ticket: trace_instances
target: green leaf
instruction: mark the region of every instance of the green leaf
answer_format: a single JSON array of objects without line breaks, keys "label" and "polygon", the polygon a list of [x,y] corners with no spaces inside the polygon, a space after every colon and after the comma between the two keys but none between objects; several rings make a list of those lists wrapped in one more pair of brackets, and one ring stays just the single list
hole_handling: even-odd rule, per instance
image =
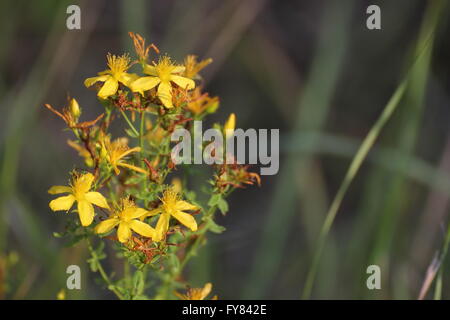
[{"label": "green leaf", "polygon": [[174,271],[178,271],[179,267],[180,267],[180,263],[178,258],[175,254],[171,254],[170,256],[169,254],[169,262],[171,265]]},{"label": "green leaf", "polygon": [[211,219],[209,219],[208,223],[209,231],[213,232],[214,233],[219,234],[226,230],[226,228],[222,226],[221,226],[216,223]]},{"label": "green leaf", "polygon": [[133,296],[135,297],[141,295],[143,293],[145,285],[143,272],[140,270],[138,270],[134,273],[133,280],[134,293]]},{"label": "green leaf", "polygon": [[221,197],[217,205],[218,205],[218,207],[222,214],[224,215],[228,212],[229,208],[227,201],[222,197]]},{"label": "green leaf", "polygon": [[213,194],[208,202],[208,205],[212,207],[213,206],[218,205],[218,202],[222,199],[222,195],[220,194]]}]

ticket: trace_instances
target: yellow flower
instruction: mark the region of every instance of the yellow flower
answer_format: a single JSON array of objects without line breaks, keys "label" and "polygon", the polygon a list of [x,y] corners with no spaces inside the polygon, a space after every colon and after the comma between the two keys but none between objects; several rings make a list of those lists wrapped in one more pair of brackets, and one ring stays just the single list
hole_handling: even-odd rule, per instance
[{"label": "yellow flower", "polygon": [[231,113],[229,117],[224,126],[224,130],[226,137],[233,135],[235,129],[236,123],[236,117],[234,113]]},{"label": "yellow flower", "polygon": [[[189,288],[186,294],[181,294],[177,292],[174,292],[176,296],[183,300],[203,300],[208,296],[211,291],[212,287],[212,283],[206,283],[204,287],[202,288]],[[212,300],[217,300],[217,296],[213,296]]]},{"label": "yellow flower", "polygon": [[84,82],[85,86],[88,87],[99,81],[104,83],[102,87],[97,94],[99,98],[105,99],[117,92],[119,86],[119,82],[129,87],[130,83],[139,77],[135,74],[130,74],[126,72],[130,66],[130,58],[126,55],[118,56],[108,53],[107,58],[107,62],[109,69],[99,73],[97,77],[87,78]]},{"label": "yellow flower", "polygon": [[141,148],[139,147],[135,147],[130,149],[128,146],[128,138],[119,138],[111,142],[109,136],[104,136],[102,141],[103,147],[102,153],[105,157],[107,161],[111,164],[117,176],[120,172],[119,167],[123,167],[128,168],[135,171],[147,174],[147,171],[141,168],[129,164],[124,161],[124,158],[128,155],[135,152],[140,152]]},{"label": "yellow flower", "polygon": [[177,75],[185,70],[185,67],[174,65],[168,56],[164,56],[159,59],[158,63],[153,63],[153,65],[145,64],[143,72],[149,75],[149,76],[139,78],[130,84],[131,90],[143,94],[143,92],[158,86],[157,93],[158,98],[166,108],[173,108],[172,95],[172,82],[179,86],[180,88],[188,90],[195,88],[195,83],[193,80]]},{"label": "yellow flower", "polygon": [[187,108],[194,114],[198,115],[206,111],[208,113],[214,113],[217,109],[219,105],[219,101],[218,97],[211,97],[206,93],[202,95],[200,87],[197,87],[192,93],[189,103],[187,104]]},{"label": "yellow flower", "polygon": [[47,193],[54,194],[69,193],[69,195],[60,197],[51,201],[49,204],[50,208],[54,211],[62,211],[60,210],[69,211],[76,200],[77,203],[77,207],[80,220],[83,226],[88,226],[92,223],[94,216],[94,209],[93,204],[102,208],[109,208],[106,199],[98,192],[90,192],[91,187],[95,177],[90,173],[86,173],[75,177],[74,178],[71,186],[54,186],[49,189]]},{"label": "yellow flower", "polygon": [[197,75],[199,71],[200,71],[208,65],[214,61],[210,58],[205,60],[203,60],[200,62],[197,61],[197,56],[193,55],[189,55],[185,58],[184,63],[185,67],[184,76],[194,79]]},{"label": "yellow flower", "polygon": [[171,215],[176,219],[182,224],[189,228],[193,231],[197,231],[197,224],[193,216],[183,211],[186,210],[196,210],[200,208],[187,202],[179,199],[177,191],[173,188],[171,188],[164,191],[161,201],[162,202],[161,206],[155,209],[150,211],[144,216],[142,216],[142,220],[143,219],[148,216],[153,216],[159,213],[161,213],[156,226],[156,233],[153,239],[155,241],[161,241],[164,237],[166,233],[169,228],[169,223]]},{"label": "yellow flower", "polygon": [[99,234],[106,233],[108,232],[118,225],[117,235],[120,242],[125,243],[131,238],[132,230],[145,237],[154,238],[156,230],[149,225],[137,219],[148,213],[148,211],[138,207],[131,201],[123,198],[121,211],[117,212],[110,218],[99,223],[95,228],[95,232]]}]

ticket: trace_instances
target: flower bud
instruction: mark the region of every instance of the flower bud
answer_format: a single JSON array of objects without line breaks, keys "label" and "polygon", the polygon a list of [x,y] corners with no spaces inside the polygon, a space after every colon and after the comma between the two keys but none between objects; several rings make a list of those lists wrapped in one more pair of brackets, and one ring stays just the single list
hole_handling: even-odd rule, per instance
[{"label": "flower bud", "polygon": [[76,98],[72,98],[70,101],[69,106],[69,110],[74,119],[78,119],[79,118],[81,114],[81,110],[78,103],[75,99]]},{"label": "flower bud", "polygon": [[219,106],[219,100],[217,99],[212,99],[211,103],[208,105],[206,109],[207,113],[215,113],[217,110]]},{"label": "flower bud", "polygon": [[175,192],[180,193],[182,192],[182,183],[180,179],[181,178],[175,177],[174,177],[171,182],[173,189]]}]

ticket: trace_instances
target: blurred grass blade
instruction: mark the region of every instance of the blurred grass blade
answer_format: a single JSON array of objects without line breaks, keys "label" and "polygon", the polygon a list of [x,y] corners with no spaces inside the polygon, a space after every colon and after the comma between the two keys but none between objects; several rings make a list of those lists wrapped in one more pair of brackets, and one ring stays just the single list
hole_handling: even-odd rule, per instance
[{"label": "blurred grass blade", "polygon": [[382,113],[369,132],[352,161],[341,185],[332,203],[328,212],[319,236],[318,245],[314,255],[311,267],[309,272],[307,278],[303,293],[303,298],[307,299],[310,297],[315,277],[327,236],[330,230],[343,199],[350,185],[360,168],[367,155],[378,137],[382,129],[393,113],[398,105],[400,100],[404,93],[406,85],[406,80],[404,80],[395,92],[386,106]]},{"label": "blurred grass blade", "polygon": [[418,300],[423,300],[425,297],[437,273],[439,269],[441,262],[437,255],[435,255],[435,256],[427,269],[426,275],[419,294]]},{"label": "blurred grass blade", "polygon": [[[349,17],[353,7],[353,1],[330,1],[321,19],[322,23],[316,55],[313,61],[308,81],[299,100],[299,109],[295,119],[294,130],[304,130],[316,132],[320,132],[324,127],[330,106],[330,102],[344,57],[345,50],[348,38]],[[260,242],[254,258],[248,281],[244,288],[243,299],[258,299],[263,297],[265,291],[270,284],[282,262],[283,252],[286,242],[291,221],[296,213],[295,203],[298,199],[298,191],[293,187],[294,181],[294,172],[299,176],[307,176],[314,164],[314,159],[309,156],[301,156],[291,154],[282,166],[268,215],[264,224]],[[312,139],[311,145],[315,145],[316,139]]]},{"label": "blurred grass blade", "polygon": [[[394,93],[378,119],[373,126],[362,143],[360,148],[353,159],[350,165],[342,183],[327,213],[322,229],[320,233],[317,247],[305,285],[302,297],[307,300],[310,297],[322,253],[327,237],[343,199],[350,185],[375,142],[386,124],[398,106],[411,80],[415,78],[417,72],[423,76],[423,71],[416,71],[421,65],[422,59],[428,60],[428,56],[431,50],[433,42],[435,29],[437,22],[437,16],[433,14],[426,16],[421,32],[421,35],[416,48],[416,54],[406,76]],[[439,13],[442,8],[442,1],[430,2],[432,13]],[[422,79],[421,83],[425,82]]]},{"label": "blurred grass blade", "polygon": [[[354,256],[353,269],[362,270],[366,265],[375,263],[384,270],[385,279],[389,278],[390,270],[390,259],[396,257],[389,254],[396,233],[400,235],[402,226],[399,222],[402,216],[410,212],[415,204],[415,199],[411,197],[414,190],[412,185],[402,175],[389,173],[380,168],[374,168],[367,179],[367,189],[362,199],[359,211],[361,217],[354,228],[355,232],[353,248],[350,254]],[[417,59],[409,72],[409,78],[408,87],[402,100],[400,109],[393,121],[402,125],[391,126],[382,143],[393,144],[405,154],[413,154],[418,140],[421,136],[422,120],[425,107],[424,102],[425,91],[428,81],[428,76],[434,40],[434,36],[439,14],[442,10],[443,2],[432,1],[425,12],[417,40],[410,54]],[[412,298],[407,290],[399,290],[406,286],[406,282],[397,285],[394,295],[399,298]],[[361,279],[354,284],[359,284],[359,293],[363,296],[371,295],[377,293],[367,291],[363,281],[364,274],[360,272]],[[410,167],[410,162],[404,161],[399,164],[406,168]],[[377,226],[375,234],[372,230],[374,225]],[[401,272],[397,267],[392,272]]]},{"label": "blurred grass blade", "polygon": [[425,297],[431,285],[437,274],[434,296],[434,300],[440,300],[442,297],[442,290],[443,266],[444,262],[447,255],[448,249],[450,242],[450,223],[447,228],[446,236],[444,242],[443,246],[440,252],[436,254],[432,261],[427,269],[426,275],[420,291],[418,299],[422,301]]},{"label": "blurred grass blade", "polygon": [[[389,171],[390,174],[394,173],[398,173],[408,178],[440,193],[450,196],[450,176],[447,171],[437,168],[423,160],[410,154],[399,151],[394,148],[384,147],[379,146],[372,149],[366,160],[379,167]],[[305,132],[300,132],[288,139],[287,150],[292,153],[301,153],[321,155],[328,155],[336,157],[348,158],[352,159],[361,144],[361,140],[356,138],[323,133],[319,135]],[[312,138],[317,143],[311,144]],[[407,168],[402,164],[408,163]]]}]

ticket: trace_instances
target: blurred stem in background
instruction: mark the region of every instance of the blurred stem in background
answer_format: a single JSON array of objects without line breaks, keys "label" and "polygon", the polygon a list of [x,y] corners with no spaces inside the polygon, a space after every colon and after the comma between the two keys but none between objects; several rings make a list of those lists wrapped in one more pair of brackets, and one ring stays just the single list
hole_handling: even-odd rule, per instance
[{"label": "blurred stem in background", "polygon": [[[348,35],[348,30],[353,1],[329,1],[322,18],[322,26],[316,53],[306,85],[299,100],[299,107],[293,129],[294,133],[300,130],[319,134],[324,127],[330,105],[330,101],[344,56]],[[269,212],[262,230],[261,239],[253,260],[253,267],[249,275],[249,279],[243,291],[243,298],[250,299],[258,299],[263,297],[269,286],[273,284],[275,275],[279,270],[287,244],[289,226],[294,225],[292,221],[295,216],[297,195],[293,180],[294,176],[307,177],[315,162],[314,158],[310,155],[302,155],[290,154],[283,164],[274,193]],[[308,190],[308,179],[305,178],[303,185],[299,186],[301,194]],[[310,143],[315,144],[315,138]],[[304,193],[301,198],[305,197]]]},{"label": "blurred stem in background", "polygon": [[[416,47],[413,52],[413,58],[417,58],[409,76],[408,85],[402,105],[404,112],[401,116],[401,125],[396,127],[396,142],[399,149],[406,153],[413,153],[421,127],[421,122],[424,109],[424,97],[428,78],[435,35],[439,19],[446,4],[445,1],[430,1],[423,20]],[[372,252],[367,264],[379,264],[384,272],[384,280],[389,279],[389,254],[398,224],[405,211],[412,208],[406,200],[412,191],[404,176],[397,174],[389,177],[388,188],[386,188],[386,179],[378,187],[383,188],[386,196],[380,211],[382,215]],[[400,282],[403,278],[404,284],[396,287],[406,289],[408,278],[398,276],[400,272],[405,272],[399,268],[393,274]],[[394,289],[395,298],[408,299],[408,292]],[[407,167],[408,163],[402,164]]]},{"label": "blurred stem in background", "polygon": [[313,256],[312,262],[307,277],[302,296],[305,299],[309,299],[312,291],[316,275],[326,242],[327,238],[344,197],[361,166],[379,135],[382,129],[391,116],[404,92],[406,86],[406,82],[403,82],[396,91],[386,106],[381,115],[371,129],[353,158],[344,179],[335,196],[326,215],[325,220],[319,235],[318,244]]},{"label": "blurred stem in background", "polygon": [[130,5],[130,2],[124,1],[119,1],[120,8],[119,12],[121,13],[121,22],[120,26],[121,34],[122,47],[125,52],[133,52],[134,48],[133,44],[128,33],[131,32],[139,33],[143,37],[150,40],[148,44],[152,43],[151,37],[144,31],[150,29],[151,14],[151,7],[152,1],[138,0],[133,0],[132,5]]},{"label": "blurred stem in background", "polygon": [[419,293],[418,299],[421,300],[425,299],[430,288],[435,279],[434,299],[439,301],[442,297],[443,279],[444,270],[444,266],[445,260],[447,256],[448,247],[450,243],[450,224],[448,224],[444,242],[440,251],[436,252],[434,257],[428,267],[421,289]]},{"label": "blurred stem in background", "polygon": [[[421,159],[409,154],[398,151],[394,148],[375,146],[366,160],[373,165],[382,168],[387,171],[400,173],[409,179],[430,189],[450,196],[450,174],[444,170],[437,168]],[[342,158],[351,159],[357,151],[362,142],[360,139],[323,133],[318,135],[313,135],[304,133],[300,133],[286,138],[287,144],[281,149],[293,153],[307,153],[327,156],[335,158]],[[310,145],[313,138],[317,144]],[[407,167],[401,165],[406,162],[409,163]]]},{"label": "blurred stem in background", "polygon": [[[361,217],[355,227],[355,240],[360,246],[355,257],[354,267],[358,268],[360,279],[355,285],[359,287],[359,295],[364,296],[368,294],[364,279],[366,266],[373,264],[379,265],[383,273],[383,279],[387,281],[390,277],[389,268],[389,253],[400,218],[405,211],[412,209],[411,200],[412,189],[404,175],[398,172],[394,174],[388,173],[381,168],[375,167],[367,180],[366,187],[360,206]],[[408,74],[408,81],[404,96],[399,102],[400,106],[399,112],[392,121],[398,125],[389,128],[382,143],[393,143],[405,154],[413,153],[417,138],[419,134],[421,121],[423,113],[423,102],[430,64],[435,32],[438,24],[439,17],[445,5],[444,1],[430,1],[424,17],[416,45],[411,54],[413,64]],[[399,276],[405,271],[399,267],[395,289],[397,298],[408,298],[406,276]],[[375,238],[370,239],[366,236],[374,234],[367,228],[372,228],[375,224],[377,228]],[[408,168],[411,163],[402,161],[399,165]],[[369,257],[360,259],[365,252],[370,252]],[[388,285],[385,281],[382,286]],[[374,241],[370,245],[368,241]],[[402,292],[398,288],[403,288]]]},{"label": "blurred stem in background", "polygon": [[[437,22],[438,18],[437,13],[441,12],[443,3],[439,1],[429,3],[429,10],[424,21],[413,59],[413,66],[409,71],[405,79],[400,85],[386,106],[381,115],[375,123],[364,140],[360,148],[353,159],[345,177],[331,205],[329,210],[319,237],[317,250],[314,255],[312,263],[303,292],[303,298],[309,298],[311,293],[320,260],[327,237],[343,199],[350,185],[360,168],[367,155],[378,137],[381,131],[396,109],[400,102],[407,87],[414,89],[419,90],[419,96],[415,96],[416,106],[420,105],[423,94],[423,88],[426,82],[426,72],[428,67],[433,40],[432,40]],[[379,237],[376,246],[386,241],[389,242],[394,232],[395,219],[394,215],[397,211],[391,212],[391,215],[387,215],[385,209],[383,222],[390,224],[390,232]],[[411,130],[415,131],[414,127],[406,127],[404,139],[408,152],[413,143],[414,135],[411,139]],[[383,267],[379,260],[373,259],[374,263]],[[379,229],[384,231],[388,226],[384,226]],[[395,197],[395,200],[404,199],[401,197]],[[381,187],[386,188],[386,184],[384,183]],[[394,183],[389,186],[399,186]],[[393,194],[387,192],[388,196]],[[420,81],[418,86],[416,81]]]}]

